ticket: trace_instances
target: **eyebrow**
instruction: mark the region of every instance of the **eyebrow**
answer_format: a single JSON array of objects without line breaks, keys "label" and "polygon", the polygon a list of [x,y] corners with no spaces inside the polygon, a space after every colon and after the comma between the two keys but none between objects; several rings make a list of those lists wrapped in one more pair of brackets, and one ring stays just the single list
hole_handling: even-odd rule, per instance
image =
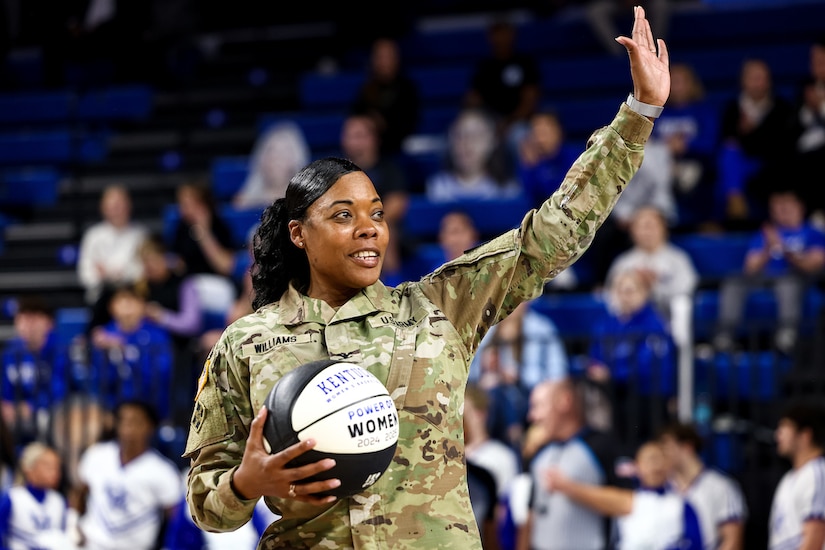
[{"label": "eyebrow", "polygon": [[[348,205],[353,205],[354,201],[350,199],[340,199],[342,200],[337,200],[331,203],[328,208],[331,208],[341,204]],[[371,203],[381,202],[381,198],[380,197],[376,197],[372,199]]]}]

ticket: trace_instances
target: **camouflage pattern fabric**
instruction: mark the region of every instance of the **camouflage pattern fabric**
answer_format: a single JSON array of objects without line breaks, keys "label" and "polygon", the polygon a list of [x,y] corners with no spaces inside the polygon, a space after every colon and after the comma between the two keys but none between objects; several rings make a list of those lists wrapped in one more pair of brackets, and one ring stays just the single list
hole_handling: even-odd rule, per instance
[{"label": "camouflage pattern fabric", "polygon": [[251,518],[255,501],[240,501],[229,485],[230,476],[241,462],[250,423],[274,383],[285,373],[309,361],[328,358],[358,363],[387,384],[399,412],[399,443],[391,466],[374,485],[354,496],[319,508],[289,499],[266,497],[266,502],[281,518],[268,527],[258,546],[266,550],[293,548],[379,550],[390,548],[454,549],[469,550],[482,549],[468,493],[463,442],[463,401],[470,360],[485,332],[523,301],[541,294],[544,283],[573,262],[592,241],[593,233],[609,213],[624,186],[639,167],[652,124],[623,105],[611,125],[594,132],[585,151],[571,169],[559,190],[538,209],[527,213],[520,227],[485,243],[416,282],[405,283],[391,290],[379,282],[366,288],[337,310],[290,287],[279,302],[264,307],[229,326],[206,360],[195,405],[185,455],[192,458],[187,497],[196,524],[209,531],[235,530]]}]

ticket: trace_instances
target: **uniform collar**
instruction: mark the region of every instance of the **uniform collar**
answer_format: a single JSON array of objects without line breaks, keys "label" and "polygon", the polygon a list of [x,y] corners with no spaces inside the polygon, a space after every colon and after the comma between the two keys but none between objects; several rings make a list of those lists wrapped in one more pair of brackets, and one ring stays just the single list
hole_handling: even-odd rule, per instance
[{"label": "uniform collar", "polygon": [[285,325],[295,325],[308,322],[313,322],[326,325],[380,312],[395,314],[399,313],[399,293],[390,291],[380,280],[361,291],[336,310],[323,301],[311,298],[298,291],[291,282],[279,303],[281,323]]}]

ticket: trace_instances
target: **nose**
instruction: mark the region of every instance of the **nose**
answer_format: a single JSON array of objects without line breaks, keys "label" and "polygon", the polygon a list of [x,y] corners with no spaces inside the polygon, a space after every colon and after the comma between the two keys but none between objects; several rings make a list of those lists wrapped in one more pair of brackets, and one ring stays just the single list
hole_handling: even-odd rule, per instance
[{"label": "nose", "polygon": [[374,238],[378,236],[380,230],[377,222],[375,222],[371,217],[367,217],[357,226],[355,234],[356,234],[356,238]]}]

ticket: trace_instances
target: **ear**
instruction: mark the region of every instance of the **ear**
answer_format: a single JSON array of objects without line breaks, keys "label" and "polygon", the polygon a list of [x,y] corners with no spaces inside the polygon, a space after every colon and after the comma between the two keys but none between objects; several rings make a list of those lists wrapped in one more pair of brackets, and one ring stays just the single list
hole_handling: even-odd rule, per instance
[{"label": "ear", "polygon": [[297,248],[303,249],[305,244],[304,239],[301,222],[296,220],[292,220],[288,222],[288,227],[290,239]]}]

